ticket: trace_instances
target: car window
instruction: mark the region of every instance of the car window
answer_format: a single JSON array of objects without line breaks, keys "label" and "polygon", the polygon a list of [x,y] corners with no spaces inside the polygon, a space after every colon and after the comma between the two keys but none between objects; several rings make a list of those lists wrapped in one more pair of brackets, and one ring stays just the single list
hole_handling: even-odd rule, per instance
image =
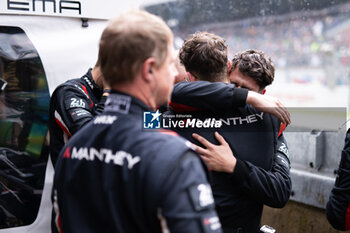
[{"label": "car window", "polygon": [[48,154],[48,143],[47,141],[49,101],[50,97],[46,78],[42,63],[37,51],[23,30],[17,27],[0,26],[0,228],[5,228],[30,224],[35,220],[38,212],[45,176],[45,171]]}]

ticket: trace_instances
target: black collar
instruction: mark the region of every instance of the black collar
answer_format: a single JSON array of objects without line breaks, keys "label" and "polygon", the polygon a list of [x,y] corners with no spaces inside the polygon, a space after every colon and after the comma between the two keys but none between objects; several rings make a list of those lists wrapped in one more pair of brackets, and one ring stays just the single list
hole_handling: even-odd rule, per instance
[{"label": "black collar", "polygon": [[98,86],[93,79],[91,71],[92,71],[92,68],[89,68],[89,69],[85,75],[80,79],[84,80],[82,81],[87,84],[87,85],[92,91],[94,95],[95,96],[99,98],[102,96],[103,92],[103,90],[99,87]]},{"label": "black collar", "polygon": [[137,98],[122,92],[114,90],[112,90],[109,95],[105,103],[105,108],[103,109],[107,112],[118,112],[124,114],[136,114],[140,113],[140,116],[142,116],[143,112],[148,111],[146,112],[150,111],[150,109],[147,105]]}]

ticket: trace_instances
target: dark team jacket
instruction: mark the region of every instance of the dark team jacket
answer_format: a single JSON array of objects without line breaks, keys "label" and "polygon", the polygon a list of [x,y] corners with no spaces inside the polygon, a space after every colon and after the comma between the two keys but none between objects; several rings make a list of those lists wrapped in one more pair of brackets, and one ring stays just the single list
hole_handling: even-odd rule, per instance
[{"label": "dark team jacket", "polygon": [[195,132],[203,136],[214,144],[219,144],[214,137],[213,131],[218,131],[229,144],[237,160],[234,174],[211,172],[211,183],[218,212],[223,227],[231,227],[235,229],[243,229],[245,233],[250,232],[257,232],[259,228],[263,205],[281,208],[288,202],[291,190],[290,167],[287,144],[280,129],[280,121],[271,115],[260,112],[248,105],[244,104],[246,96],[242,89],[236,88],[231,84],[196,81],[191,83],[182,82],[175,85],[170,106],[177,113],[188,114],[197,119],[222,119],[222,127],[215,129],[182,129],[177,131],[184,137],[194,143],[200,144],[190,136]]},{"label": "dark team jacket", "polygon": [[49,120],[50,142],[50,151],[52,160],[54,164],[60,151],[69,138],[74,134],[93,118],[98,112],[102,112],[104,104],[105,98],[102,98],[103,90],[98,87],[94,81],[91,74],[91,69],[89,69],[87,73],[83,76],[81,78],[69,80],[57,87],[53,93],[50,100]]},{"label": "dark team jacket", "polygon": [[60,211],[57,221],[64,233],[75,232],[108,232],[129,233],[133,232],[158,233],[167,228],[173,233],[221,232],[221,226],[215,210],[215,205],[210,186],[200,160],[191,148],[191,144],[171,131],[159,131],[143,129],[143,114],[149,110],[140,100],[121,93],[111,93],[106,102],[104,112],[89,123],[72,137],[61,152],[56,165],[53,195],[55,209]]},{"label": "dark team jacket", "polygon": [[345,144],[341,154],[341,158],[336,180],[328,201],[326,209],[327,218],[330,223],[335,229],[343,231],[350,230],[350,129],[346,132]]}]

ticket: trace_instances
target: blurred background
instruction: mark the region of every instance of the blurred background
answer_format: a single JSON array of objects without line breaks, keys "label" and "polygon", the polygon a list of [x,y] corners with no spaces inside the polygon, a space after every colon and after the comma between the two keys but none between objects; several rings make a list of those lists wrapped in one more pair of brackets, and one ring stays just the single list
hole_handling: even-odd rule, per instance
[{"label": "blurred background", "polygon": [[342,0],[250,0],[243,1],[237,0],[221,0],[215,1],[201,0],[166,1],[156,4],[145,4],[145,9],[162,17],[174,31],[176,37],[175,44],[177,48],[181,47],[183,41],[188,35],[197,31],[208,31],[224,37],[230,49],[230,59],[236,52],[252,48],[262,50],[273,59],[276,69],[276,78],[268,93],[281,99],[287,106],[294,107],[349,107],[349,86],[350,40],[348,36],[350,32],[350,1]]}]

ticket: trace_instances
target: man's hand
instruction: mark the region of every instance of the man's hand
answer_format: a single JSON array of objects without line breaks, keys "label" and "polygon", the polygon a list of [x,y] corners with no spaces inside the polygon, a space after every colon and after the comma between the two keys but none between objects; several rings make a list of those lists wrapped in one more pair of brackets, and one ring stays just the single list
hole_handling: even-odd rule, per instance
[{"label": "man's hand", "polygon": [[290,124],[291,122],[290,118],[290,114],[286,108],[278,99],[268,95],[262,95],[258,93],[249,90],[246,103],[251,105],[258,110],[267,113],[271,114],[278,118],[282,123]]},{"label": "man's hand", "polygon": [[195,145],[197,151],[210,170],[221,172],[232,173],[236,165],[236,159],[233,154],[229,145],[221,135],[217,132],[215,132],[215,138],[219,141],[220,145],[215,145],[211,143],[201,136],[197,134],[192,134],[193,138],[194,138],[207,148],[205,149]]}]

